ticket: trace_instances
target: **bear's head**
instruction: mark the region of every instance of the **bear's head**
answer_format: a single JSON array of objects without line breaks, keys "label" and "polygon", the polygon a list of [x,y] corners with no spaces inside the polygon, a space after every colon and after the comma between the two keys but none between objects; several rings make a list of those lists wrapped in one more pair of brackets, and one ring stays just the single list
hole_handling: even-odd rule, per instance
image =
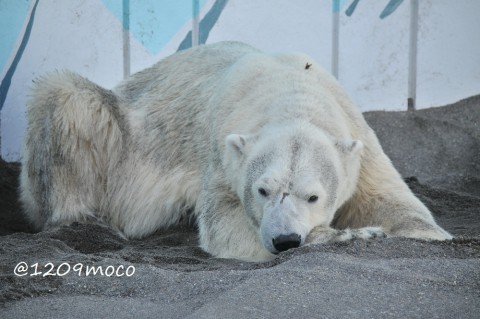
[{"label": "bear's head", "polygon": [[360,171],[360,156],[363,145],[359,140],[344,139],[338,140],[309,123],[302,122],[282,126],[268,127],[255,134],[231,134],[226,137],[224,167],[235,191],[243,204],[244,210],[252,226],[256,228],[264,246],[271,254],[303,245],[307,236],[314,227],[322,225],[328,227],[333,219],[336,211],[354,192]]}]

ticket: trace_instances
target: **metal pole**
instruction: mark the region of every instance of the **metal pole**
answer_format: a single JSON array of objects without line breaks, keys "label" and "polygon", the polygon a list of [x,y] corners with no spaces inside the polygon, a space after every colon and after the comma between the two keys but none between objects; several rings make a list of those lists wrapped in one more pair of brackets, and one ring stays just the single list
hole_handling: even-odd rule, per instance
[{"label": "metal pole", "polygon": [[338,79],[339,77],[339,18],[340,4],[340,0],[333,0],[333,4],[332,29],[332,55],[331,62],[332,60],[331,70],[332,74]]},{"label": "metal pole", "polygon": [[192,29],[192,47],[198,46],[199,42],[199,0],[192,0],[193,10]]},{"label": "metal pole", "polygon": [[130,25],[130,0],[123,0],[122,5],[123,32],[123,73],[124,79],[130,75],[130,31],[129,33]]},{"label": "metal pole", "polygon": [[417,69],[417,55],[418,33],[419,11],[419,4],[418,0],[410,0],[410,19],[409,42],[409,54],[408,77],[408,98],[407,103],[409,111],[414,111],[416,107]]}]

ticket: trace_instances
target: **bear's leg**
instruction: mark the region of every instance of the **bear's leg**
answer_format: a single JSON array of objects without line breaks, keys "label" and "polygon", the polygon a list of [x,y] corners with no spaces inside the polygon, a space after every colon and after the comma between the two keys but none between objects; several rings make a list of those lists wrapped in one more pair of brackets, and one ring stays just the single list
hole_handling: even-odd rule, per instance
[{"label": "bear's leg", "polygon": [[428,240],[447,240],[453,238],[450,234],[437,225],[430,211],[410,190],[381,149],[378,143],[373,142],[366,155],[367,160],[364,161],[356,192],[352,198],[338,210],[332,225],[337,228],[376,226],[382,227],[389,236],[398,236]]},{"label": "bear's leg", "polygon": [[347,228],[342,230],[334,229],[330,227],[318,226],[313,229],[310,233],[306,239],[305,244],[322,244],[336,242],[342,242],[357,238],[362,239],[366,239],[383,238],[387,236],[380,227],[366,227],[354,229]]},{"label": "bear's leg", "polygon": [[81,220],[89,216],[94,216],[99,207],[105,190],[107,171],[115,164],[122,147],[122,135],[119,123],[120,116],[116,98],[112,93],[73,73],[66,72],[53,74],[40,80],[36,85],[28,109],[28,127],[25,144],[20,185],[20,197],[27,216],[38,229],[51,225]]},{"label": "bear's leg", "polygon": [[210,191],[203,191],[200,195],[199,212],[198,221],[200,240],[200,245],[202,249],[216,257],[223,258],[233,258],[253,262],[259,262],[273,259],[274,255],[268,252],[263,246],[260,240],[259,234],[249,220],[239,199],[226,192],[222,194],[214,193]]},{"label": "bear's leg", "polygon": [[355,198],[344,209],[349,210],[347,214],[351,219],[338,219],[334,226],[341,227],[339,228],[372,225],[383,227],[388,236],[397,236],[427,240],[444,240],[453,239],[451,235],[440,227],[436,223],[428,209],[407,189],[403,193],[396,196],[389,194],[376,197],[372,197],[365,202]]}]

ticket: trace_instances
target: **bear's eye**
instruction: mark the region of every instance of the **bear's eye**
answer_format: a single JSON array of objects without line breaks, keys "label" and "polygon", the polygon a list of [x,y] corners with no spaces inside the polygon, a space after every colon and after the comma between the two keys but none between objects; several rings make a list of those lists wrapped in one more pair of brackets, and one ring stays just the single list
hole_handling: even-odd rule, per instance
[{"label": "bear's eye", "polygon": [[264,197],[267,197],[268,195],[267,191],[263,188],[259,188],[258,191],[259,194]]},{"label": "bear's eye", "polygon": [[318,196],[314,195],[313,195],[309,197],[308,202],[310,203],[314,203],[318,200]]}]

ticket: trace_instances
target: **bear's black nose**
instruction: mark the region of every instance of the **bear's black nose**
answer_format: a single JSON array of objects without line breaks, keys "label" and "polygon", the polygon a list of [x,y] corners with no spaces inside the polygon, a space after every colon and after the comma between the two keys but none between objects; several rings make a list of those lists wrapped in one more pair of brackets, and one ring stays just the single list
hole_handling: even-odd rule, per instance
[{"label": "bear's black nose", "polygon": [[285,235],[281,235],[276,238],[272,239],[273,246],[280,252],[285,251],[291,248],[295,248],[300,246],[301,240],[301,236],[297,234],[293,233],[291,234]]}]

